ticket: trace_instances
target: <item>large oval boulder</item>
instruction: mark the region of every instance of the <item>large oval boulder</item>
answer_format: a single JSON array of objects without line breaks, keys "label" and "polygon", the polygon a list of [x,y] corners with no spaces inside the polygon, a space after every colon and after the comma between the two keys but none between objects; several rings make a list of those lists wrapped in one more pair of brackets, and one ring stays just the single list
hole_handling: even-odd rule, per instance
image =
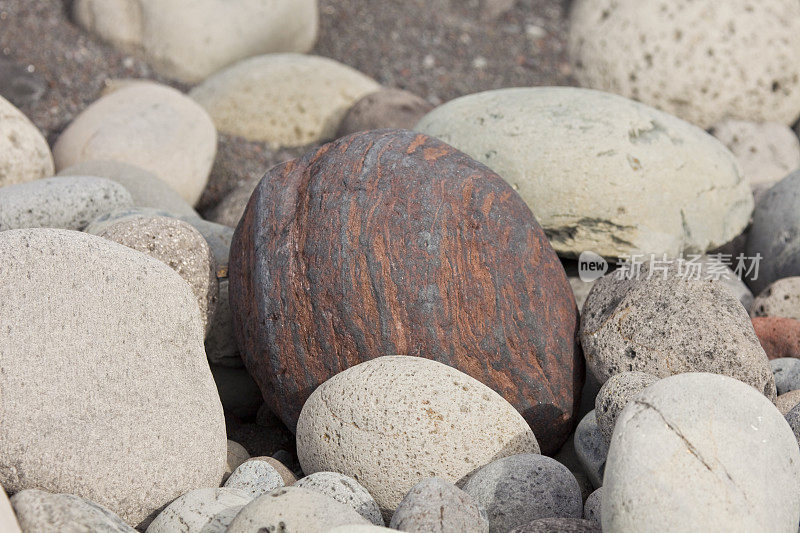
[{"label": "large oval boulder", "polygon": [[233,238],[229,268],[231,305],[235,331],[246,364],[273,411],[292,429],[307,396],[322,382],[346,368],[382,355],[403,354],[432,358],[463,371],[497,391],[524,415],[547,452],[556,451],[570,433],[583,379],[583,361],[576,340],[577,309],[562,266],[527,206],[503,180],[484,166],[436,139],[405,130],[380,130],[346,137],[271,170],[256,188]]},{"label": "large oval boulder", "polygon": [[754,204],[748,183],[739,173],[734,156],[718,141],[700,129],[651,107],[611,94],[577,88],[549,87],[503,89],[465,96],[438,107],[422,119],[414,129],[439,138],[484,163],[508,181],[532,209],[557,252],[575,257],[587,249],[606,257],[619,257],[638,252],[677,255],[682,252],[699,253],[723,245],[741,232],[747,224]]},{"label": "large oval boulder", "polygon": [[225,467],[226,437],[222,407],[203,351],[203,330],[197,302],[189,286],[169,266],[136,251],[88,234],[54,228],[0,231],[0,385],[2,392],[0,446],[0,483],[11,493],[34,487],[48,492],[73,494],[105,506],[133,526],[145,526],[158,510],[188,490],[219,485]]},{"label": "large oval boulder", "polygon": [[800,515],[800,450],[789,425],[769,400],[745,384],[725,376],[705,373],[689,373],[669,377],[647,387],[622,411],[613,434],[605,470],[601,510],[602,530],[615,532],[660,531],[767,531],[796,532]]},{"label": "large oval boulder", "polygon": [[575,75],[581,85],[609,91],[645,102],[706,128],[726,117],[758,122],[775,121],[791,125],[800,114],[800,4],[793,0],[727,0],[723,2],[711,0],[574,0],[571,11],[568,48]]},{"label": "large oval boulder", "polygon": [[392,356],[374,359],[341,372],[321,385],[306,402],[297,425],[297,447],[300,464],[306,474],[323,471],[339,472],[355,479],[374,497],[385,517],[389,518],[408,491],[423,478],[436,477],[455,483],[474,470],[498,458],[521,453],[538,453],[539,446],[533,433],[520,415],[503,398],[476,380],[446,365],[420,357]]}]

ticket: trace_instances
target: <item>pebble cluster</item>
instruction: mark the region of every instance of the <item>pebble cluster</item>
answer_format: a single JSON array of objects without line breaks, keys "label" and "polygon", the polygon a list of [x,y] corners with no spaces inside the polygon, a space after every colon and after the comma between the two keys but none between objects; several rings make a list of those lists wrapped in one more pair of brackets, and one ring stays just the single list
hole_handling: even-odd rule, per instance
[{"label": "pebble cluster", "polygon": [[[344,63],[310,54],[322,14],[314,0],[201,0],[188,11],[179,0],[72,0],[71,19],[91,37],[141,59],[172,86],[149,79],[116,79],[51,140],[9,99],[21,87],[44,91],[22,68],[2,67],[23,85],[0,82],[0,486],[0,532],[288,533],[479,532],[797,531],[800,524],[800,144],[795,124],[800,116],[800,7],[795,0],[724,1],[573,0],[566,43],[579,87],[520,87],[469,94],[440,105],[398,88],[386,87]],[[224,139],[299,152],[205,208],[200,207]],[[492,23],[514,2],[481,0],[480,11]]]}]

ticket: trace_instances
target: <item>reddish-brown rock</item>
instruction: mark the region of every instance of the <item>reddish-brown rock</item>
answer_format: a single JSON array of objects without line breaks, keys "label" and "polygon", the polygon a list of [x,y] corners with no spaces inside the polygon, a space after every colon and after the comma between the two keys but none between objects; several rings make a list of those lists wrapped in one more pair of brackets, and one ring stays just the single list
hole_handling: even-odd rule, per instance
[{"label": "reddish-brown rock", "polygon": [[404,130],[378,130],[351,135],[270,170],[253,193],[234,236],[230,259],[230,295],[235,330],[245,363],[271,408],[292,429],[305,400],[318,385],[342,370],[377,356],[402,354],[427,357],[455,367],[493,388],[515,406],[530,424],[544,452],[555,452],[571,432],[584,375],[583,359],[576,339],[578,313],[564,270],[529,208],[504,180],[483,165],[434,138]]},{"label": "reddish-brown rock", "polygon": [[788,357],[800,358],[800,320],[780,317],[757,317],[752,319],[753,327],[758,338],[769,359]]}]

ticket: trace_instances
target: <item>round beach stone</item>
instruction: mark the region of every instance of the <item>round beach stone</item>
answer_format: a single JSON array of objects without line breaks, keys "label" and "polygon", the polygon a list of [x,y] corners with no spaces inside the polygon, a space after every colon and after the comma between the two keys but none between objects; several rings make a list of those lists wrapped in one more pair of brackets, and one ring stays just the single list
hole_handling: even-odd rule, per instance
[{"label": "round beach stone", "polygon": [[283,478],[271,464],[258,458],[254,458],[246,461],[233,471],[225,483],[225,488],[237,489],[248,494],[251,498],[255,498],[284,486]]},{"label": "round beach stone", "polygon": [[796,531],[800,514],[800,449],[786,422],[771,402],[751,387],[729,377],[706,373],[688,373],[668,377],[648,387],[627,406],[620,416],[612,440],[606,465],[601,509],[603,531],[623,532],[641,531],[644,523],[652,531]]},{"label": "round beach stone", "polygon": [[362,97],[381,88],[377,83],[363,74],[337,61],[317,56],[293,54],[271,54],[244,60],[215,74],[193,89],[190,94],[211,116],[220,132],[238,136],[249,140],[269,142],[272,147],[301,146],[334,138],[340,123],[351,106]]},{"label": "round beach stone", "polygon": [[756,336],[747,312],[731,291],[721,283],[684,275],[674,263],[662,269],[655,264],[644,264],[637,276],[629,270],[616,272],[605,276],[596,282],[585,304],[581,318],[581,342],[588,366],[602,384],[615,374],[627,371],[647,372],[661,378],[684,372],[710,372],[727,375],[750,385],[773,401],[776,397],[774,381],[766,355]]},{"label": "round beach stone", "polygon": [[231,473],[243,463],[248,460],[250,456],[246,449],[240,444],[232,440],[228,439],[227,444],[227,452],[226,467],[223,482],[227,480]]},{"label": "round beach stone", "polygon": [[4,431],[0,432],[0,483],[12,493],[30,488],[73,494],[99,503],[133,526],[145,527],[157,511],[183,493],[196,488],[219,485],[225,467],[226,437],[222,407],[204,354],[202,323],[193,293],[180,276],[163,263],[128,248],[88,234],[55,228],[0,231],[0,331],[0,387],[6,400],[0,408]]},{"label": "round beach stone", "polygon": [[770,360],[770,366],[773,372],[778,396],[794,390],[800,390],[800,359],[792,358],[779,358]]},{"label": "round beach stone", "polygon": [[776,400],[775,404],[778,409],[784,416],[796,406],[800,403],[800,390],[791,390],[779,396]]},{"label": "round beach stone", "polygon": [[605,90],[644,102],[705,128],[728,118],[760,122],[794,123],[800,113],[800,5],[792,0],[767,0],[755,3],[748,0],[731,0],[721,3],[714,0],[662,0],[643,3],[636,0],[575,0],[572,5],[568,38],[568,50],[575,76],[582,86]]},{"label": "round beach stone", "polygon": [[551,517],[582,518],[583,502],[579,485],[569,469],[550,457],[534,454],[519,454],[496,460],[472,473],[462,489],[485,509],[489,518],[490,532],[505,532],[538,519]]},{"label": "round beach stone", "polygon": [[92,176],[106,178],[123,186],[131,195],[134,207],[152,208],[168,212],[177,217],[199,217],[198,213],[171,187],[163,180],[159,178],[152,173],[138,167],[118,161],[86,161],[63,169],[59,171],[58,176]]},{"label": "round beach stone", "polygon": [[591,493],[584,503],[584,512],[583,517],[599,526],[601,525],[601,508],[603,493],[603,487],[600,487]]},{"label": "round beach stone", "polygon": [[542,518],[514,529],[509,533],[601,533],[600,526],[590,521],[579,518]]},{"label": "round beach stone", "polygon": [[208,215],[209,220],[235,228],[238,224],[244,212],[248,202],[253,192],[262,178],[258,177],[259,178],[246,181],[234,189],[216,206],[211,211]]},{"label": "round beach stone", "polygon": [[785,124],[773,122],[763,123],[756,123],[738,120],[726,120],[713,126],[711,132],[718,139],[733,153],[737,160],[741,171],[757,195],[762,192],[800,166],[800,141],[792,129]]},{"label": "round beach stone", "polygon": [[385,516],[389,516],[412,486],[427,477],[438,477],[454,483],[475,469],[497,458],[518,453],[539,453],[539,446],[534,435],[520,414],[499,395],[475,379],[446,365],[420,357],[388,356],[361,363],[338,374],[319,386],[305,403],[297,427],[298,458],[304,472],[336,471],[356,479],[375,499]]},{"label": "round beach stone", "polygon": [[133,203],[130,194],[120,185],[104,178],[86,177],[72,177],[68,178],[47,178],[24,183],[0,187],[0,230],[46,227],[77,230],[81,230],[97,217],[118,209],[130,207]]},{"label": "round beach stone", "polygon": [[388,128],[412,129],[422,117],[433,109],[432,105],[425,100],[410,92],[401,89],[385,88],[365,96],[353,104],[342,121],[336,134],[336,138],[363,131]]},{"label": "round beach stone", "polygon": [[160,74],[188,83],[199,82],[215,72],[241,59],[261,54],[284,52],[308,52],[313,46],[317,36],[318,14],[317,2],[313,0],[195,0],[190,4],[177,0],[132,0],[110,3],[106,0],[76,0],[73,4],[74,20],[87,31],[127,52],[136,51],[143,54],[148,63]]},{"label": "round beach stone", "polygon": [[295,482],[294,486],[300,487],[319,492],[328,496],[339,502],[350,506],[371,523],[383,526],[384,522],[379,507],[368,491],[353,478],[334,472],[315,472]]},{"label": "round beach stone", "polygon": [[405,496],[392,516],[390,525],[392,529],[409,532],[428,531],[454,532],[467,531],[478,533],[489,533],[489,524],[485,510],[480,507],[472,497],[451,483],[439,478],[434,477],[425,479],[416,484]]},{"label": "round beach stone", "polygon": [[23,533],[53,533],[74,532],[137,533],[134,529],[127,524],[118,516],[104,507],[93,502],[71,494],[55,494],[35,489],[25,489],[12,496],[11,501],[19,526]]},{"label": "round beach stone", "polygon": [[746,247],[746,256],[753,257],[761,256],[756,279],[752,274],[747,281],[754,293],[759,294],[777,280],[794,276],[800,276],[800,210],[796,209],[800,202],[800,169],[784,178],[761,195],[754,211],[752,226],[749,232]]},{"label": "round beach stone", "polygon": [[205,111],[191,99],[174,89],[154,83],[134,83],[100,98],[79,114],[59,137],[52,150],[58,170],[91,160],[113,160],[137,166],[156,175],[174,189],[188,204],[195,205],[207,182],[216,152],[217,135],[213,122]]},{"label": "round beach stone", "polygon": [[759,294],[754,301],[752,312],[752,317],[776,317],[793,319],[795,320],[800,319],[800,276],[793,276],[779,279],[772,283]]},{"label": "round beach stone", "polygon": [[215,262],[208,245],[202,234],[186,222],[168,217],[136,217],[126,220],[121,220],[110,225],[97,234],[98,236],[123,245],[148,255],[162,262],[178,273],[191,288],[201,313],[201,317],[204,328],[207,332],[216,309],[219,296]]},{"label": "round beach stone", "polygon": [[608,445],[597,423],[596,411],[592,410],[584,416],[576,428],[574,436],[574,447],[579,460],[590,481],[595,488],[603,486],[603,478],[608,449]]},{"label": "round beach stone", "polygon": [[778,317],[756,317],[752,319],[752,324],[761,344],[769,359],[785,357],[800,357],[800,320]]},{"label": "round beach stone", "polygon": [[337,526],[352,524],[368,524],[370,523],[350,507],[316,491],[293,486],[280,488],[257,498],[242,509],[232,522],[226,533],[258,533],[264,531],[277,531],[311,533],[324,533]]},{"label": "round beach stone", "polygon": [[484,166],[438,140],[406,130],[380,130],[348,136],[296,160],[273,168],[258,185],[234,236],[229,267],[230,299],[236,337],[245,363],[273,412],[291,429],[309,392],[336,373],[363,361],[388,354],[429,357],[463,371],[501,394],[527,419],[546,453],[557,451],[571,432],[583,379],[583,359],[576,341],[577,310],[564,270],[529,209],[503,180]]},{"label": "round beach stone", "polygon": [[610,442],[617,418],[626,405],[642,390],[659,379],[655,376],[644,372],[623,372],[611,376],[601,388],[595,400],[595,412],[598,426],[606,442]]},{"label": "round beach stone", "polygon": [[181,496],[164,509],[147,528],[146,533],[224,533],[238,512],[253,499],[251,495],[243,491],[227,488],[204,488],[191,491]]},{"label": "round beach stone", "polygon": [[441,139],[493,169],[517,190],[536,216],[558,254],[575,257],[584,251],[592,251],[604,257],[619,257],[641,252],[677,256],[681,253],[700,253],[727,243],[747,226],[753,206],[752,194],[746,181],[739,173],[735,158],[721,143],[702,130],[668,114],[619,96],[580,88],[544,87],[495,90],[458,98],[431,111],[414,129]]},{"label": "round beach stone", "polygon": [[52,176],[54,172],[54,165],[52,156],[46,140],[41,133],[25,115],[4,98],[0,96],[0,187],[31,181]]}]

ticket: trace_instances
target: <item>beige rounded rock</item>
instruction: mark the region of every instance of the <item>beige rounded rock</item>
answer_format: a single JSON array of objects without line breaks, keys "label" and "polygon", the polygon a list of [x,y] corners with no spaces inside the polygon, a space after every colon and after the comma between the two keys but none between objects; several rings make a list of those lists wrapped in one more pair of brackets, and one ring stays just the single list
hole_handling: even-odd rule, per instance
[{"label": "beige rounded rock", "polygon": [[170,186],[152,173],[138,167],[118,161],[87,161],[58,171],[58,176],[94,176],[108,179],[122,185],[131,195],[134,207],[151,208],[166,211],[177,217],[199,217],[198,213]]},{"label": "beige rounded rock", "polygon": [[294,147],[332,139],[349,108],[362,97],[381,88],[378,83],[357,71],[334,60],[317,56],[293,54],[271,54],[244,60],[212,76],[191,91],[190,96],[208,111],[220,132],[239,136],[254,141],[267,141],[274,147]]},{"label": "beige rounded rock", "polygon": [[447,365],[423,358],[404,356],[389,356],[371,360],[352,367],[332,377],[313,392],[303,407],[297,426],[297,449],[301,466],[306,474],[323,471],[339,472],[355,479],[374,497],[386,518],[391,514],[411,487],[426,477],[439,477],[454,483],[472,471],[498,458],[521,453],[539,453],[539,446],[531,430],[520,414],[498,394],[473,378]]},{"label": "beige rounded rock", "polygon": [[174,270],[188,283],[196,297],[204,327],[207,333],[217,305],[219,293],[215,262],[208,245],[202,234],[188,223],[170,217],[137,217],[127,220],[121,220],[112,224],[96,235],[146,254],[164,263]]},{"label": "beige rounded rock", "polygon": [[53,152],[57,170],[60,170],[90,160],[111,160],[135,165],[156,175],[178,192],[185,201],[192,205],[196,203],[204,189],[215,157],[217,137],[213,122],[204,110],[193,101],[175,89],[154,83],[135,83],[100,98],[79,114],[61,135],[54,146]]},{"label": "beige rounded rock", "polygon": [[800,319],[800,276],[794,276],[779,279],[771,284],[755,297],[751,312],[751,316],[756,317],[779,317],[796,319]]},{"label": "beige rounded rock", "polygon": [[784,416],[796,406],[800,403],[800,390],[791,390],[777,397],[775,404],[778,409]]},{"label": "beige rounded rock", "polygon": [[352,508],[318,492],[297,487],[283,487],[258,497],[242,509],[232,522],[226,533],[259,533],[263,531],[282,531],[288,533],[323,533],[334,527],[352,524],[358,525],[370,523]]},{"label": "beige rounded rock", "polygon": [[227,449],[226,470],[223,479],[223,484],[233,471],[250,458],[250,456],[246,449],[240,444],[229,439],[227,442]]},{"label": "beige rounded rock", "polygon": [[83,28],[124,51],[139,51],[159,74],[190,83],[196,83],[222,68],[241,59],[261,54],[284,52],[308,52],[313,46],[317,36],[318,12],[316,0],[76,0],[73,5],[74,20]]},{"label": "beige rounded rock", "polygon": [[415,129],[442,139],[493,169],[516,189],[534,213],[558,254],[574,257],[587,250],[611,258],[640,253],[667,254],[674,257],[684,253],[701,253],[725,244],[746,227],[753,209],[753,198],[747,182],[740,176],[735,158],[721,143],[700,129],[651,107],[611,94],[577,88],[547,87],[496,90],[462,97],[437,108],[422,119]]},{"label": "beige rounded rock", "polygon": [[794,131],[784,124],[775,122],[765,123],[756,123],[738,120],[726,120],[712,127],[712,134],[732,152],[738,161],[741,172],[757,194],[782,179],[800,166],[800,141]]},{"label": "beige rounded rock", "polygon": [[0,273],[0,388],[2,392],[0,446],[0,482],[10,493],[32,488],[82,497],[105,507],[133,526],[146,527],[157,512],[175,498],[195,488],[220,485],[227,451],[223,410],[203,351],[203,330],[196,299],[182,278],[163,263],[126,247],[95,236],[69,230],[31,229],[0,232],[0,257],[5,258]]},{"label": "beige rounded rock", "polygon": [[705,128],[728,118],[762,122],[794,123],[800,113],[800,4],[793,0],[728,0],[721,2],[714,0],[575,0],[572,5],[568,38],[568,49],[575,75],[581,85],[615,93],[644,102]]},{"label": "beige rounded rock", "polygon": [[52,156],[46,140],[41,133],[25,115],[0,95],[0,187],[35,180],[41,178],[52,176],[54,172],[54,165]]}]

